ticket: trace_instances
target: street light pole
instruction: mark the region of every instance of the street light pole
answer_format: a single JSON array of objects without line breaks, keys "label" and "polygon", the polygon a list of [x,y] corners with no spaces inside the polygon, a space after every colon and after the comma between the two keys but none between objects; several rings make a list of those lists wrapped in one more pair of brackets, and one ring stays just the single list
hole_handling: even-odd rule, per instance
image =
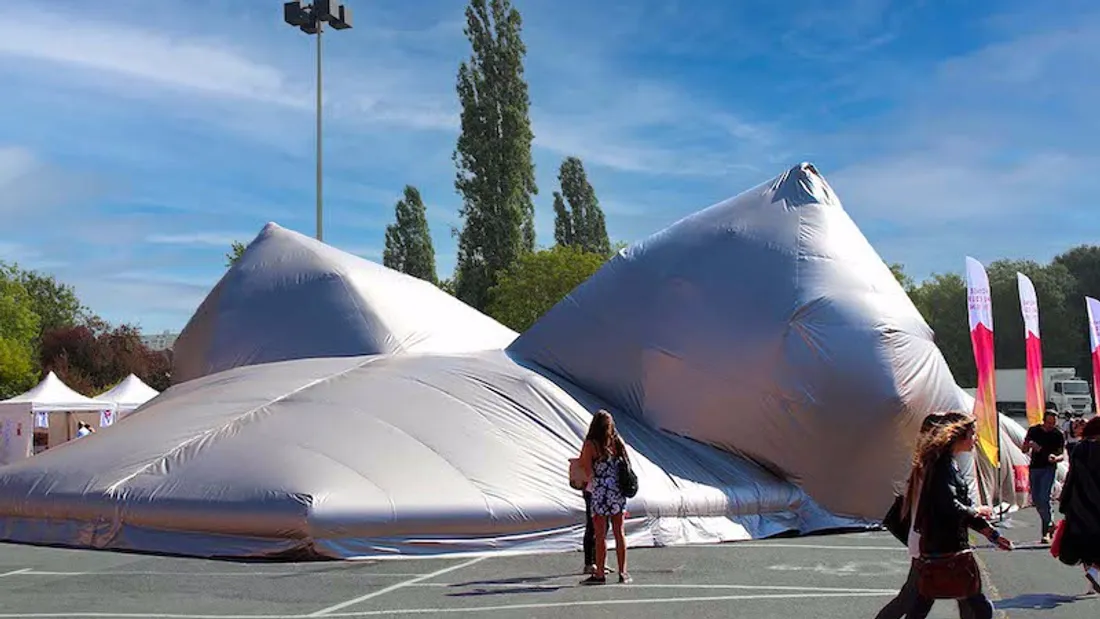
[{"label": "street light pole", "polygon": [[323,242],[323,212],[322,187],[323,183],[322,164],[323,151],[322,144],[323,135],[322,128],[322,45],[323,21],[318,21],[316,38],[317,42],[316,59],[316,239]]},{"label": "street light pole", "polygon": [[307,34],[315,34],[317,38],[316,65],[316,238],[323,241],[322,158],[322,35],[325,22],[329,23],[336,31],[351,28],[351,10],[340,0],[316,0],[310,5],[303,5],[301,0],[297,0],[290,2],[284,2],[284,22],[298,28]]}]

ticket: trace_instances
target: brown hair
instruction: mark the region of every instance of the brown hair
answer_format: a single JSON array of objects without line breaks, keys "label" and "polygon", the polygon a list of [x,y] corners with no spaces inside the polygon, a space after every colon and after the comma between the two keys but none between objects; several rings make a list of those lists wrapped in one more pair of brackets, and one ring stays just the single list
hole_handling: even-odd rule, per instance
[{"label": "brown hair", "polygon": [[1082,439],[1088,439],[1100,437],[1100,415],[1094,417],[1087,422],[1082,430]]},{"label": "brown hair", "polygon": [[935,412],[928,414],[924,419],[920,431],[921,434],[925,434],[937,427],[959,422],[969,418],[965,415],[957,412]]},{"label": "brown hair", "polygon": [[620,455],[620,441],[613,418],[608,411],[601,409],[594,414],[585,439],[591,442],[596,451],[596,460],[601,460]]},{"label": "brown hair", "polygon": [[975,430],[975,419],[965,417],[961,420],[943,425],[934,426],[931,431],[921,436],[915,449],[903,506],[903,513],[908,513],[918,499],[916,495],[919,486],[936,461],[949,452],[958,441],[972,434]]}]

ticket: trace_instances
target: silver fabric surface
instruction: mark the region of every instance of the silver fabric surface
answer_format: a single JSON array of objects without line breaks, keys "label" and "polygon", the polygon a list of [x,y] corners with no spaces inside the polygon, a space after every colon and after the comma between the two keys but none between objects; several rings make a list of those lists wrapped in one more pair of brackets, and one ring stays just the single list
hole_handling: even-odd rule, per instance
[{"label": "silver fabric surface", "polygon": [[517,334],[431,284],[339,250],[307,236],[269,222],[208,295],[175,341],[172,378],[174,384],[240,366],[292,359],[406,353],[451,353],[504,348]]},{"label": "silver fabric surface", "polygon": [[616,409],[669,431],[729,450],[760,462],[797,484],[829,511],[856,517],[879,518],[890,504],[892,484],[906,475],[913,436],[925,413],[959,407],[957,386],[922,317],[882,260],[854,224],[827,183],[811,165],[804,164],[734,198],[708,208],[623,251],[510,345],[510,354],[549,371],[610,402]]},{"label": "silver fabric surface", "polygon": [[[578,454],[591,413],[600,403],[572,387],[569,393],[542,376],[513,362],[502,350],[459,355],[406,355],[294,360],[242,367],[176,385],[108,429],[0,470],[0,539],[210,556],[253,556],[289,553],[339,558],[396,554],[447,554],[477,551],[573,549],[579,547],[583,524],[583,500],[567,483],[567,460]],[[826,514],[800,489],[739,458],[691,440],[670,435],[624,415],[619,423],[640,479],[641,493],[629,502],[631,545],[653,545],[758,538],[789,530],[805,532],[860,523]]]}]

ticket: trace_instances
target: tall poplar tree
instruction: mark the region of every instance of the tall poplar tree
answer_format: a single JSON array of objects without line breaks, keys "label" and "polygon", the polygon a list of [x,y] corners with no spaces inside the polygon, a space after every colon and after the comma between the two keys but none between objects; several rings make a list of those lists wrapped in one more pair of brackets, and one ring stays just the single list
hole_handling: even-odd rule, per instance
[{"label": "tall poplar tree", "polygon": [[395,223],[388,225],[385,232],[385,246],[383,254],[383,264],[388,267],[432,283],[437,283],[434,250],[426,215],[426,208],[417,188],[407,184],[404,190],[404,198],[395,204]]},{"label": "tall poplar tree", "polygon": [[611,250],[603,212],[600,206],[593,187],[588,180],[581,160],[576,157],[567,157],[561,165],[558,176],[561,187],[561,194],[555,193],[555,240],[559,245],[576,247],[584,251],[608,256]]},{"label": "tall poplar tree", "polygon": [[461,106],[461,130],[454,155],[457,168],[455,187],[463,199],[462,209],[463,227],[459,234],[455,281],[456,296],[479,310],[487,306],[489,288],[496,284],[499,274],[514,264],[521,255],[533,251],[535,242],[533,194],[537,194],[531,148],[533,136],[529,118],[529,94],[522,68],[526,50],[521,38],[522,18],[508,0],[469,0],[465,32],[472,46],[472,56],[460,65],[457,80],[457,91]]},{"label": "tall poplar tree", "polygon": [[553,207],[555,214],[555,241],[556,245],[564,247],[570,247],[574,245],[574,227],[573,216],[567,206],[561,193],[556,191],[553,194]]}]

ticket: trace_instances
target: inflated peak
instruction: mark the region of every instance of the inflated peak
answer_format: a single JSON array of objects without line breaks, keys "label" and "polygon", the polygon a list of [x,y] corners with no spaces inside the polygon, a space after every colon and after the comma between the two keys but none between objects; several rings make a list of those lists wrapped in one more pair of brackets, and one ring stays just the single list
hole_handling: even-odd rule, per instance
[{"label": "inflated peak", "polygon": [[361,258],[294,231],[269,222],[209,294],[176,341],[172,381],[177,383],[238,366],[301,358],[412,353],[455,353],[504,348],[517,334],[431,284]]},{"label": "inflated peak", "polygon": [[666,430],[748,455],[795,480],[828,509],[847,514],[878,518],[889,500],[892,480],[902,477],[908,460],[896,440],[926,410],[958,406],[956,386],[926,324],[890,271],[852,221],[823,177],[809,164],[801,164],[741,194],[685,218],[618,255],[521,335],[508,349],[512,355],[562,376],[629,414],[645,418]]}]

